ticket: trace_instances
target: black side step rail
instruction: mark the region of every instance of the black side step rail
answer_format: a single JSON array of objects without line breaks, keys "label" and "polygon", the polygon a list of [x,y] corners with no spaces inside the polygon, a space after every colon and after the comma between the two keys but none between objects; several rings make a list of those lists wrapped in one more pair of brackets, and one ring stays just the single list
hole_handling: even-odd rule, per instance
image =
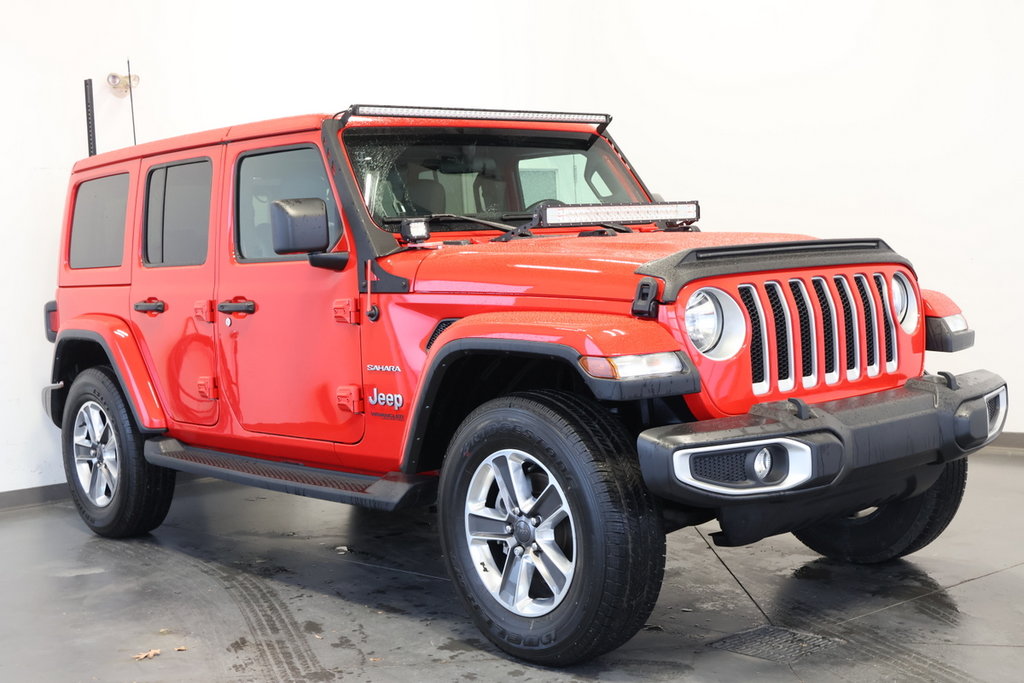
[{"label": "black side step rail", "polygon": [[145,441],[144,456],[149,463],[202,476],[208,476],[262,488],[385,511],[433,504],[436,500],[437,476],[411,475],[395,472],[379,477],[345,473],[299,465],[281,463],[217,451],[194,448],[168,437],[157,437]]}]

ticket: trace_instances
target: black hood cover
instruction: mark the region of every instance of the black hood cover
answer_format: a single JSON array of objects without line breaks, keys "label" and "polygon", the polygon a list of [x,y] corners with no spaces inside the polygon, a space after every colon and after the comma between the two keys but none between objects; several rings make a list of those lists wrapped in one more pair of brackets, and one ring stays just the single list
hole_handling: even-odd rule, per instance
[{"label": "black hood cover", "polygon": [[910,261],[896,253],[881,239],[850,239],[846,240],[814,240],[770,243],[691,249],[645,263],[636,270],[637,274],[659,278],[665,282],[661,303],[673,303],[681,290],[689,282],[708,277],[752,272],[872,263],[900,263],[914,271]]}]

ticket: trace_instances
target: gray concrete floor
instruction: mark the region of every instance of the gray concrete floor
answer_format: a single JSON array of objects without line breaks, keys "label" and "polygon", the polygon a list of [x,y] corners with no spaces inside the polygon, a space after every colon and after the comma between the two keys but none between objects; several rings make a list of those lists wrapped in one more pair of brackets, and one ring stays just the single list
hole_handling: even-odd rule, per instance
[{"label": "gray concrete floor", "polygon": [[[202,479],[181,482],[167,522],[147,538],[115,542],[90,535],[69,501],[0,511],[3,570],[0,588],[0,681],[312,681],[591,680],[614,681],[685,680],[875,681],[880,680],[1021,681],[1024,674],[1024,457],[990,450],[973,457],[966,498],[958,517],[940,539],[909,559],[877,567],[846,566],[821,559],[787,534],[746,548],[714,549],[706,541],[714,523],[669,535],[666,581],[647,627],[623,647],[588,664],[556,671],[506,658],[480,636],[463,611],[443,570],[434,515],[421,512],[389,515]],[[154,660],[134,661],[133,654],[160,649]],[[761,628],[741,640],[723,638]]]}]

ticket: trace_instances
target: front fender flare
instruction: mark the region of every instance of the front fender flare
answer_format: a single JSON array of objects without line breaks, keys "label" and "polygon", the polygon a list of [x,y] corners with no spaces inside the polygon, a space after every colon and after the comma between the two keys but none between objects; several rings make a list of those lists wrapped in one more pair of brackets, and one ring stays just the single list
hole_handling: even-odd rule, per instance
[{"label": "front fender flare", "polygon": [[[476,315],[461,319],[449,326],[438,338],[427,361],[420,392],[421,396],[436,371],[459,356],[479,352],[558,358],[569,362],[599,400],[628,400],[694,393],[700,391],[700,379],[696,369],[676,339],[659,323],[622,315],[553,312],[496,312]],[[683,366],[682,372],[670,376],[632,380],[613,380],[593,377],[583,371],[578,362],[581,356],[609,357],[672,351],[678,354]]]},{"label": "front fender flare", "polygon": [[[432,407],[443,398],[438,396],[446,372],[462,357],[478,354],[549,358],[565,362],[575,369],[584,383],[598,400],[625,401],[681,395],[700,392],[700,377],[694,365],[671,334],[658,323],[625,316],[579,313],[512,312],[482,314],[464,318],[450,325],[437,339],[426,360],[415,404],[416,411],[406,436],[403,462],[406,467],[414,466],[429,423]],[[626,380],[596,378],[586,373],[578,362],[583,355],[608,357],[659,352],[677,352],[683,366],[682,372],[668,376]]]}]

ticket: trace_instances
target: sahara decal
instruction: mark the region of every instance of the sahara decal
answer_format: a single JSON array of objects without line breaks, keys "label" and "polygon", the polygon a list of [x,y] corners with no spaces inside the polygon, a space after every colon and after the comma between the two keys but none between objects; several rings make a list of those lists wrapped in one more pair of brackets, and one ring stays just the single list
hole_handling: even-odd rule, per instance
[{"label": "sahara decal", "polygon": [[394,365],[368,364],[366,367],[367,371],[372,372],[381,372],[402,373],[400,366]]}]

